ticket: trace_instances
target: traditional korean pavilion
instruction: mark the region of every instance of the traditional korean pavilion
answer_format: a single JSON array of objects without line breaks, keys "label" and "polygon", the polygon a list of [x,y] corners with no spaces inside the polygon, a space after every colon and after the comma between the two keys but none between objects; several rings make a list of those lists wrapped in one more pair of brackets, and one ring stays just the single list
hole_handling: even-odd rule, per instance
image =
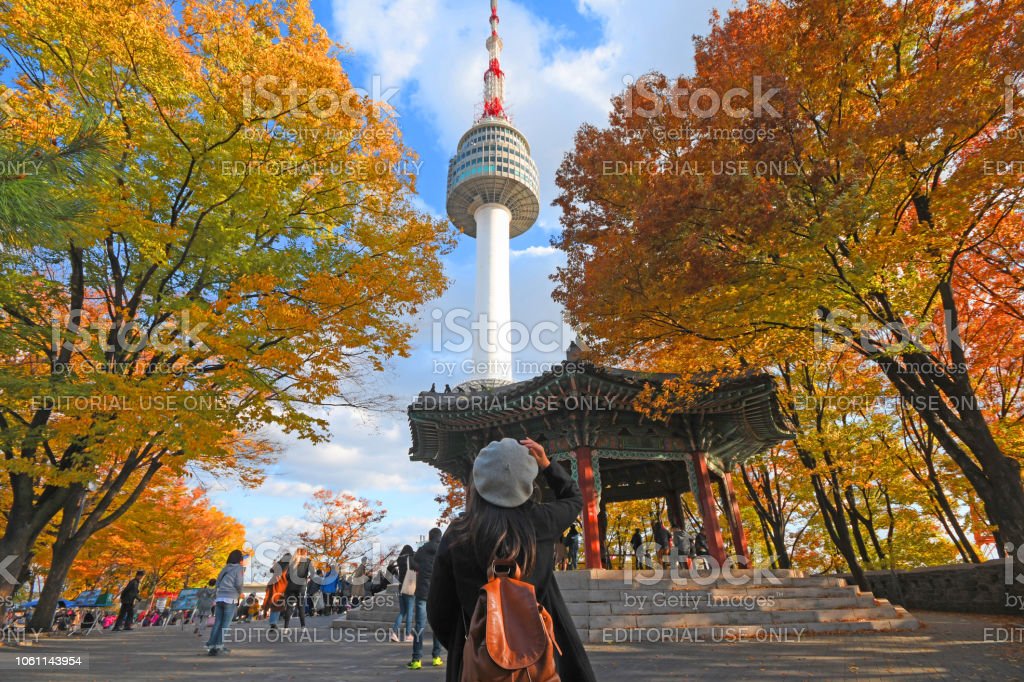
[{"label": "traditional korean pavilion", "polygon": [[604,511],[606,503],[664,497],[670,523],[684,527],[681,494],[692,490],[699,504],[710,552],[721,563],[727,557],[715,505],[716,486],[730,526],[734,555],[751,559],[733,487],[731,472],[748,458],[791,437],[779,413],[773,379],[760,373],[704,387],[686,408],[664,421],[649,419],[635,409],[635,398],[649,385],[656,388],[674,375],[641,373],[578,362],[571,358],[533,379],[490,388],[468,385],[443,392],[423,391],[408,408],[412,436],[411,459],[427,463],[466,482],[476,453],[488,442],[505,437],[531,437],[544,445],[552,460],[569,466],[584,495],[583,523],[586,567],[599,569],[606,553],[606,523]]}]

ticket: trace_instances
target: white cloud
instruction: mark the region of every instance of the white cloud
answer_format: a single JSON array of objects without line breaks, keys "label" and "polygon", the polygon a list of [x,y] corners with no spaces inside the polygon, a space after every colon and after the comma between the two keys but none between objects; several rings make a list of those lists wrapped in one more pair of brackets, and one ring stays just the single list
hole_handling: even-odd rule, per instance
[{"label": "white cloud", "polygon": [[269,434],[282,445],[282,451],[272,471],[272,490],[281,495],[292,485],[296,495],[311,495],[316,488],[359,491],[358,495],[374,498],[378,493],[429,492],[438,486],[437,478],[429,468],[408,459],[408,429],[404,415],[390,412],[371,412],[346,408],[334,408],[327,412],[330,434],[327,442],[315,443],[295,440],[278,432]]},{"label": "white cloud", "polygon": [[524,249],[514,250],[510,250],[510,257],[514,259],[524,257],[546,257],[557,256],[561,259],[561,252],[553,246],[531,246]]},{"label": "white cloud", "polygon": [[303,481],[285,480],[278,478],[268,479],[257,489],[254,492],[259,495],[267,495],[275,497],[295,497],[308,498],[323,488],[319,485],[314,485]]},{"label": "white cloud", "polygon": [[301,531],[315,531],[316,525],[304,519],[290,515],[280,515],[272,517],[252,517],[246,525],[250,540],[262,541],[275,539],[279,538],[289,540],[296,538]]}]

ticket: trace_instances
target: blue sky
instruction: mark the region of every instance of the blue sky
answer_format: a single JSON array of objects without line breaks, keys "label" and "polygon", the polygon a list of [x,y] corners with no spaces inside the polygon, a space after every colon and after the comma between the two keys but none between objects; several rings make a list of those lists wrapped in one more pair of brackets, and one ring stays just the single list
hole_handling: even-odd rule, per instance
[{"label": "blue sky", "polygon": [[[555,195],[554,175],[578,128],[584,122],[604,124],[611,96],[622,89],[624,80],[655,69],[673,75],[693,72],[691,35],[706,32],[712,8],[724,12],[731,4],[723,0],[500,0],[507,100],[515,125],[529,138],[541,176],[541,216],[534,228],[511,242],[512,318],[527,325],[545,321],[561,322],[561,310],[551,299],[550,275],[563,260],[549,245],[558,228],[558,212],[550,204]],[[465,358],[433,348],[430,313],[473,305],[474,241],[464,237],[446,263],[451,289],[423,313],[410,358],[396,360],[369,388],[395,396],[395,411],[367,414],[344,410],[330,411],[331,438],[316,446],[279,436],[281,454],[264,487],[246,491],[218,481],[204,480],[215,503],[247,525],[251,542],[288,538],[304,528],[302,505],[319,486],[381,500],[390,514],[379,539],[385,544],[415,542],[432,526],[438,510],[433,498],[441,489],[434,469],[408,460],[410,438],[404,408],[418,392],[432,385],[457,384],[468,378],[457,371],[452,377],[437,369],[440,361],[458,361]],[[341,59],[354,85],[369,90],[375,76],[384,90],[397,89],[389,101],[397,112],[405,142],[420,155],[419,198],[424,210],[440,217],[444,214],[447,162],[462,133],[471,125],[481,99],[489,10],[489,0],[313,0],[317,20],[350,51]],[[514,360],[541,364],[559,361],[565,353],[526,349]],[[573,334],[567,328],[562,335],[566,345]]]}]

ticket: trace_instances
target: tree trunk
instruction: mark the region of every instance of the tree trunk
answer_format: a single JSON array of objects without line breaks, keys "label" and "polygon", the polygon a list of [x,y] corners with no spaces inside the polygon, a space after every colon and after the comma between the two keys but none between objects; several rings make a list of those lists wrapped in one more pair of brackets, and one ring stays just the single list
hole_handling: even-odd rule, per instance
[{"label": "tree trunk", "polygon": [[994,439],[967,371],[969,363],[959,332],[959,316],[952,284],[946,280],[937,287],[941,300],[950,361],[912,345],[902,356],[894,357],[883,347],[865,346],[862,351],[875,362],[904,399],[921,418],[942,448],[960,468],[981,499],[990,522],[996,526],[997,545],[1010,542],[1014,548],[1024,545],[1024,494],[1019,461],[1003,453]]},{"label": "tree trunk", "polygon": [[792,569],[792,562],[785,539],[786,528],[784,523],[773,529],[772,541],[774,546],[775,560],[775,567],[782,569]]},{"label": "tree trunk", "polygon": [[39,602],[27,627],[32,632],[47,632],[52,625],[55,612],[62,597],[67,578],[73,565],[76,556],[81,547],[66,543],[59,548],[55,544],[51,564],[45,581],[39,597]]},{"label": "tree trunk", "polygon": [[[855,583],[864,591],[870,591],[870,586],[859,562],[853,545],[845,512],[839,492],[834,484],[833,491],[835,498],[835,504],[830,501],[828,493],[820,476],[816,474],[811,474],[811,481],[826,529],[834,545],[843,557],[849,568]],[[810,469],[814,469],[813,460],[810,466],[804,461],[805,465]],[[804,460],[804,454],[800,458]]]},{"label": "tree trunk", "polygon": [[27,574],[34,546],[39,536],[60,509],[68,494],[68,489],[48,487],[37,495],[32,477],[22,474],[9,474],[12,493],[11,503],[7,515],[7,524],[0,541],[0,620],[6,614],[15,593],[20,586],[22,576]]},{"label": "tree trunk", "polygon": [[857,512],[851,486],[847,486],[844,492],[845,498],[849,507],[848,512],[851,529],[851,534],[854,540],[862,561],[869,564],[871,563],[871,559],[861,533],[860,524],[860,517]]},{"label": "tree trunk", "polygon": [[760,472],[760,489],[754,485],[746,467],[741,465],[740,471],[743,482],[759,520],[764,538],[766,549],[771,556],[771,568],[791,569],[791,562],[785,540],[786,527],[784,512],[775,501],[772,485],[772,478],[766,466],[762,466]]},{"label": "tree trunk", "polygon": [[85,540],[80,540],[75,532],[80,519],[81,506],[85,499],[85,490],[77,485],[64,505],[62,517],[52,549],[52,560],[40,594],[39,601],[27,626],[30,631],[47,632],[52,625],[55,612],[62,597],[67,578],[75,558]]},{"label": "tree trunk", "polygon": [[38,534],[33,535],[26,529],[16,527],[9,525],[0,541],[0,599],[0,620],[13,602],[14,594],[23,583],[25,578],[30,575],[29,562],[32,555],[31,549]]},{"label": "tree trunk", "polygon": [[975,550],[972,542],[968,539],[964,530],[949,502],[935,468],[933,459],[930,455],[924,458],[928,469],[928,479],[933,488],[935,501],[945,518],[943,525],[947,527],[947,531],[953,538],[965,560],[971,563],[980,563],[980,559]]},{"label": "tree trunk", "polygon": [[53,563],[45,581],[42,593],[30,627],[48,628],[75,558],[93,534],[115,522],[133,505],[162,465],[161,459],[157,458],[148,463],[143,474],[131,490],[115,509],[110,509],[116,496],[123,490],[132,473],[139,468],[138,464],[125,463],[119,473],[100,495],[93,508],[82,518],[89,492],[82,484],[75,484],[66,489],[61,523],[52,549]]}]

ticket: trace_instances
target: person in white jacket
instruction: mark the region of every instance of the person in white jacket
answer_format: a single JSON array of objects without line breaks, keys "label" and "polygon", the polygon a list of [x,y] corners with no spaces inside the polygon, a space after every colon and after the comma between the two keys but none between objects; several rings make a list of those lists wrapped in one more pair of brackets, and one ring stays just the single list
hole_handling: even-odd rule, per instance
[{"label": "person in white jacket", "polygon": [[235,549],[229,554],[226,565],[220,572],[216,581],[216,592],[214,608],[214,626],[206,646],[209,655],[217,655],[222,652],[228,651],[223,645],[224,632],[230,624],[235,607],[242,597],[244,586],[244,575],[247,558],[241,550]]}]

